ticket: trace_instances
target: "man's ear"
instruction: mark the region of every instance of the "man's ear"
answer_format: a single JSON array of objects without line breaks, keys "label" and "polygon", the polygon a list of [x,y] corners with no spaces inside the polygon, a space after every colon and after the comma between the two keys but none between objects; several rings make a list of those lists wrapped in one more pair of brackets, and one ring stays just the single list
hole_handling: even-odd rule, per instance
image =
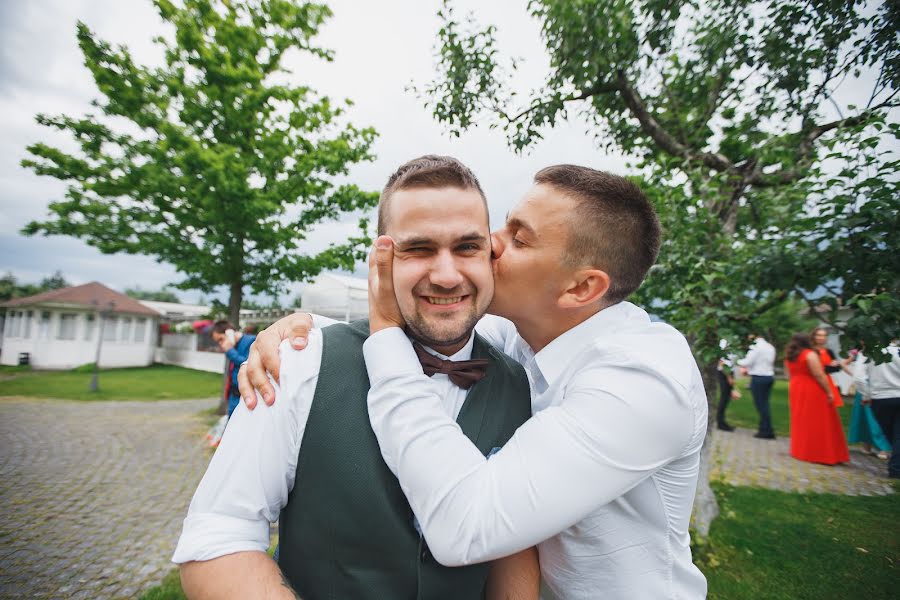
[{"label": "man's ear", "polygon": [[610,277],[606,272],[598,269],[583,269],[575,272],[569,282],[566,288],[558,300],[558,306],[565,309],[578,308],[599,302],[606,294],[610,285]]}]

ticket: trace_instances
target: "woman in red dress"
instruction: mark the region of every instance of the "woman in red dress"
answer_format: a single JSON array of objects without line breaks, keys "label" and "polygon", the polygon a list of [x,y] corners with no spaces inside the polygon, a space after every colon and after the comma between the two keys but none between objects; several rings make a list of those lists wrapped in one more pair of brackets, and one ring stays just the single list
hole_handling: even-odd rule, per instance
[{"label": "woman in red dress", "polygon": [[786,371],[789,375],[789,398],[791,418],[790,455],[800,460],[831,465],[849,461],[849,451],[839,417],[834,404],[840,396],[825,374],[819,354],[812,346],[810,338],[807,334],[795,334],[786,348]]},{"label": "woman in red dress", "polygon": [[827,380],[835,393],[835,400],[834,407],[839,408],[844,405],[841,395],[831,375],[834,372],[838,372],[842,370],[842,364],[827,346],[828,331],[823,327],[818,327],[813,329],[810,335],[813,350],[817,352],[822,365]]}]

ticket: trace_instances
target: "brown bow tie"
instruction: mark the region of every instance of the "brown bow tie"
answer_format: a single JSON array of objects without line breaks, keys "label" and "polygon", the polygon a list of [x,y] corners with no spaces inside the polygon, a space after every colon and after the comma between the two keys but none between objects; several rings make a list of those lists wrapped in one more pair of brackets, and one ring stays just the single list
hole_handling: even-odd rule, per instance
[{"label": "brown bow tie", "polygon": [[467,389],[484,377],[489,363],[488,359],[475,359],[463,361],[457,361],[443,360],[436,356],[429,353],[417,343],[413,343],[414,349],[426,375],[430,377],[436,373],[446,374],[453,383],[463,389]]}]

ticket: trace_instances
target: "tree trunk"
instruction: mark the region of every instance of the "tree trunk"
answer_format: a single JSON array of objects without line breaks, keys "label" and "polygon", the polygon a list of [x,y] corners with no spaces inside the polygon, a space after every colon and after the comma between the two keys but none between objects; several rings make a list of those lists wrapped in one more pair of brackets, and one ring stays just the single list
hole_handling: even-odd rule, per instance
[{"label": "tree trunk", "polygon": [[[242,282],[232,282],[230,286],[230,290],[228,314],[228,319],[235,328],[240,329],[240,309],[242,301]],[[228,387],[230,362],[226,361],[223,376],[223,385],[220,404],[217,411],[218,414],[223,415],[227,413],[228,400],[228,396],[225,392]]]},{"label": "tree trunk", "polygon": [[237,328],[240,329],[240,310],[242,302],[242,281],[231,282],[230,289],[228,316],[229,321]]},{"label": "tree trunk", "polygon": [[708,402],[708,419],[706,435],[700,458],[700,469],[692,516],[693,526],[697,535],[704,538],[708,536],[711,523],[719,514],[719,507],[709,481],[710,477],[712,454],[712,439],[715,429],[715,416],[718,403],[718,386],[717,363],[702,365],[701,371]]}]

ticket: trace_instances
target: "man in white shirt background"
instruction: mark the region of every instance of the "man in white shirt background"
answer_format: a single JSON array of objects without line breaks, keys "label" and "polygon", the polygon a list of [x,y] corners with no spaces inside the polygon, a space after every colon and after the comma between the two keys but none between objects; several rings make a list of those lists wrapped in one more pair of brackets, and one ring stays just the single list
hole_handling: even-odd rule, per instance
[{"label": "man in white shirt background", "polygon": [[876,365],[866,356],[858,356],[854,376],[858,388],[862,394],[864,403],[870,403],[874,414],[883,433],[892,446],[892,452],[888,462],[888,474],[890,478],[900,478],[900,350],[896,339],[880,352],[891,356],[889,361]]},{"label": "man in white shirt background", "polygon": [[[508,216],[505,227],[493,234],[495,293],[489,312],[500,317],[483,318],[476,330],[525,365],[532,388],[532,417],[497,454],[486,460],[439,408],[438,393],[415,360],[392,289],[392,240],[379,237],[373,251],[376,266],[370,269],[370,321],[372,334],[363,346],[370,380],[369,415],[387,465],[396,473],[436,558],[445,565],[464,565],[501,556],[538,544],[543,584],[542,598],[576,599],[704,598],[706,579],[692,563],[688,530],[707,418],[707,405],[700,373],[683,336],[668,325],[651,322],[646,312],[624,300],[638,287],[659,253],[660,231],[654,211],[640,190],[626,179],[583,167],[560,165],[539,171],[532,189]],[[304,337],[309,320],[297,316],[284,319],[262,334],[248,366],[240,374],[242,397],[254,405],[253,385],[268,402],[271,390],[261,365],[275,366],[274,349],[282,337]]]},{"label": "man in white shirt background", "polygon": [[[189,598],[293,598],[296,590],[306,600],[330,598],[428,600],[476,598],[537,600],[539,578],[536,552],[533,547],[490,564],[455,569],[441,566],[429,552],[398,482],[383,461],[369,422],[366,401],[368,382],[361,348],[369,332],[365,321],[314,331],[303,353],[283,347],[277,403],[252,412],[239,406],[194,496],[172,561],[181,564],[182,584]],[[464,165],[449,157],[427,156],[405,163],[387,182],[379,206],[379,230],[397,239],[397,294],[410,335],[420,344],[423,360],[436,370],[433,378],[441,412],[461,427],[485,455],[500,448],[530,415],[529,383],[522,367],[473,334],[473,326],[486,309],[493,293],[487,208],[478,180]],[[270,523],[279,520],[279,564],[267,556]]]},{"label": "man in white shirt background", "polygon": [[762,439],[775,439],[775,434],[771,424],[770,396],[774,381],[774,365],[776,357],[776,351],[773,345],[766,341],[761,335],[751,334],[752,344],[746,356],[738,361],[738,365],[742,367],[743,374],[751,376],[750,388],[755,407],[759,415],[759,423],[758,430],[754,437]]}]

